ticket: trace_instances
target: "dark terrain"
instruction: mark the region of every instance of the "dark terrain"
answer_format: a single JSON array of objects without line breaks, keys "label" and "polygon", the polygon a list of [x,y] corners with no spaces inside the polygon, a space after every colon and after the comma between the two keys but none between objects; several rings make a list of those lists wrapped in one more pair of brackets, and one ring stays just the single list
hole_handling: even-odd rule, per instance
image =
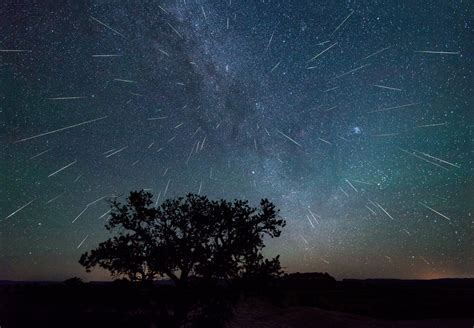
[{"label": "dark terrain", "polygon": [[[410,280],[352,280],[336,281],[328,275],[316,274],[293,274],[270,287],[208,288],[199,285],[182,292],[170,284],[135,285],[125,282],[104,283],[100,282],[83,283],[74,279],[64,283],[52,282],[0,282],[0,324],[1,328],[18,327],[175,327],[183,324],[183,318],[187,318],[187,327],[217,327],[228,318],[227,325],[231,327],[439,327],[472,327],[474,323],[474,279]],[[230,315],[232,307],[234,315]]]}]

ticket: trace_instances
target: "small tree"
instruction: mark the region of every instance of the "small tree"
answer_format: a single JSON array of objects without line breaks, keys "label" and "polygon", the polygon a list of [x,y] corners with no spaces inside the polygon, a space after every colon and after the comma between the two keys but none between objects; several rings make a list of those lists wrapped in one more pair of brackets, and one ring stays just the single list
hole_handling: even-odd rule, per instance
[{"label": "small tree", "polygon": [[79,262],[89,271],[97,265],[111,272],[112,276],[126,276],[132,280],[151,280],[158,276],[166,276],[173,280],[176,285],[185,286],[191,276],[201,278],[210,281],[223,279],[229,281],[245,277],[277,276],[282,273],[278,256],[270,260],[264,258],[261,252],[264,246],[264,236],[279,237],[286,222],[278,216],[278,211],[272,203],[266,199],[261,200],[259,209],[248,206],[248,201],[210,201],[207,197],[194,194],[167,200],[158,207],[153,207],[152,196],[149,192],[139,191],[130,193],[126,205],[112,200],[111,218],[106,225],[107,230],[116,232],[115,236],[102,243],[95,249],[82,255]]}]

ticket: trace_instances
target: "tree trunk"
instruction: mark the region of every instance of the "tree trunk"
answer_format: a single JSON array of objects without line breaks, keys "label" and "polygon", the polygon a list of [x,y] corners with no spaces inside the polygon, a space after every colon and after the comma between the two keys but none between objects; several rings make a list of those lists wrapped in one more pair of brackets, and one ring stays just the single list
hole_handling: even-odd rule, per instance
[{"label": "tree trunk", "polygon": [[179,280],[179,287],[181,287],[183,288],[188,286],[188,272],[184,271],[182,271]]},{"label": "tree trunk", "polygon": [[170,272],[164,272],[175,284],[177,287],[180,283],[180,278],[177,277],[174,273]]}]

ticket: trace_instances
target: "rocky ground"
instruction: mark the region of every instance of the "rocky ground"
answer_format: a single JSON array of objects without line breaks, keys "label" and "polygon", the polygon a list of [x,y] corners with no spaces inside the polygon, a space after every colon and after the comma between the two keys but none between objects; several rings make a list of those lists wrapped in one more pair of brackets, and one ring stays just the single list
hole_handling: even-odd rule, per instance
[{"label": "rocky ground", "polygon": [[303,306],[282,308],[258,301],[248,301],[245,303],[240,303],[235,310],[235,316],[227,326],[229,328],[245,327],[246,328],[290,328],[303,327],[334,328],[367,328],[371,327],[394,328],[438,328],[474,327],[474,318],[456,319],[435,319],[413,320],[393,321],[370,318],[370,317],[325,310],[313,307],[301,307]]}]

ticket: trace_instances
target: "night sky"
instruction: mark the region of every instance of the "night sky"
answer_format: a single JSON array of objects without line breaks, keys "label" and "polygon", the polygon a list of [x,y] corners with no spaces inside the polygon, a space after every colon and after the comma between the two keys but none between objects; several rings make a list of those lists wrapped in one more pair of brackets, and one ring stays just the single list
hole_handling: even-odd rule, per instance
[{"label": "night sky", "polygon": [[473,67],[473,8],[469,1],[337,1],[270,0],[82,1],[4,1],[0,6],[0,279],[53,280],[77,276],[89,279],[108,279],[108,274],[97,270],[87,275],[77,261],[80,255],[110,236],[104,227],[109,208],[106,200],[116,196],[123,200],[131,190],[147,189],[155,195],[156,202],[193,191],[213,198],[248,199],[255,206],[262,197],[271,199],[288,222],[281,237],[267,242],[266,255],[281,254],[282,266],[288,271],[324,271],[338,278],[390,277],[404,278],[474,277]]}]

